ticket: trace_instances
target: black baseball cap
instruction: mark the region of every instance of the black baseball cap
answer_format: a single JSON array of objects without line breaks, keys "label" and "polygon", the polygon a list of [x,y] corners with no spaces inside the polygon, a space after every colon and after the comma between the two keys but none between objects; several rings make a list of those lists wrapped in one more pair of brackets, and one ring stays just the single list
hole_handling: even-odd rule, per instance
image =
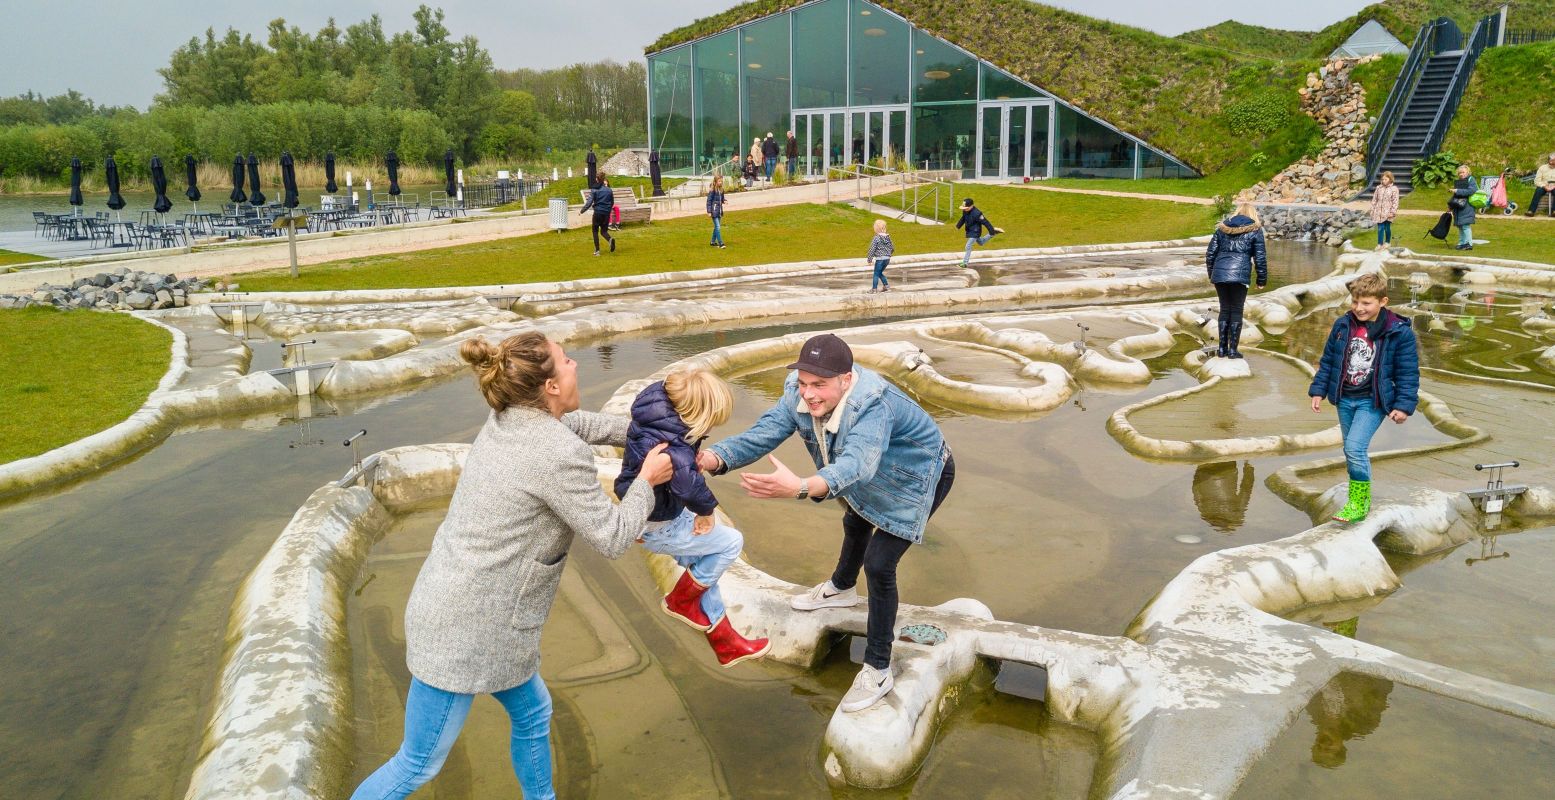
[{"label": "black baseball cap", "polygon": [[834,377],[852,370],[854,361],[851,349],[840,337],[829,333],[815,336],[807,340],[802,347],[799,358],[795,363],[790,364],[785,368],[803,371],[825,378]]}]

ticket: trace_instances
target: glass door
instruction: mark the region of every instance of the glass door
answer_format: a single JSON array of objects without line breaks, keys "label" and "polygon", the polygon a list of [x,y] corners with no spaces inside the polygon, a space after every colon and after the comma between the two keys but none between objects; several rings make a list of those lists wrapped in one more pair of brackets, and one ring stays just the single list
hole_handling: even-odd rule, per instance
[{"label": "glass door", "polygon": [[978,178],[1002,178],[1003,128],[1003,106],[987,106],[982,109],[979,118],[979,135]]},{"label": "glass door", "polygon": [[1028,150],[1028,108],[1024,106],[1014,106],[1005,108],[1005,127],[1003,139],[1003,149],[1005,155],[1002,178],[1021,178],[1029,175],[1027,158]]},{"label": "glass door", "polygon": [[981,105],[978,123],[978,178],[1004,180],[1048,177],[1051,103],[1014,102]]}]

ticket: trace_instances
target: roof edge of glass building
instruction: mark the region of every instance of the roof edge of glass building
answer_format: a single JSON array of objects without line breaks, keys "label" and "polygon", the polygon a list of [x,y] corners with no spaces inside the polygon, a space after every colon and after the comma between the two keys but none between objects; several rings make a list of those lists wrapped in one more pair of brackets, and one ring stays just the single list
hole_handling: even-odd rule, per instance
[{"label": "roof edge of glass building", "polygon": [[[770,132],[779,144],[778,165],[810,176],[849,163],[959,171],[964,178],[1015,180],[1055,177],[1199,177],[1199,173],[1175,157],[953,43],[926,32],[901,15],[864,0],[812,0],[647,55],[649,146],[659,151],[661,167],[666,174],[704,174],[719,164],[750,157],[764,171],[760,142]],[[786,131],[795,133],[797,157],[787,158]]]}]

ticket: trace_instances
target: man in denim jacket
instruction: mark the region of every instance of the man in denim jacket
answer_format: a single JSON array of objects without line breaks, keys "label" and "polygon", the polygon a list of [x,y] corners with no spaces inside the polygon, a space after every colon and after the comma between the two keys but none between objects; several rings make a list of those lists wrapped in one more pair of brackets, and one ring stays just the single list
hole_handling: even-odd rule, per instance
[{"label": "man in denim jacket", "polygon": [[[910,545],[921,542],[927,521],[948,494],[954,478],[954,462],[934,420],[908,396],[874,372],[854,365],[850,347],[836,335],[824,334],[807,340],[785,383],[783,398],[747,431],[703,450],[698,465],[715,474],[750,464],[767,455],[776,470],[768,474],[742,473],[741,484],[753,498],[836,499],[844,507],[842,552],[832,578],[790,602],[799,611],[855,606],[860,600],[855,587],[861,566],[868,582],[869,610],[864,665],[840,706],[845,713],[869,708],[894,688],[890,659],[897,610],[896,565]],[[797,432],[819,470],[803,480],[769,453]]]}]

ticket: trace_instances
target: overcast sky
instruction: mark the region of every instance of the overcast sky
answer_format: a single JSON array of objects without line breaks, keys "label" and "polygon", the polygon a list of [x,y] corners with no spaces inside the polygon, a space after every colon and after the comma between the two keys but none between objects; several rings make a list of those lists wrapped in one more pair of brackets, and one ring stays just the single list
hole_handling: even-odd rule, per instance
[{"label": "overcast sky", "polygon": [[[219,0],[137,0],[133,3],[104,0],[3,0],[7,23],[0,27],[0,97],[32,90],[51,96],[72,87],[101,103],[145,107],[163,86],[156,69],[166,65],[172,51],[210,26],[220,33],[232,26],[263,41],[267,23],[278,16],[313,33],[332,15],[340,28],[378,12],[388,33],[409,29],[419,0],[266,0],[259,2],[223,2]],[[553,67],[584,61],[641,57],[642,48],[666,31],[735,5],[735,0],[508,0],[444,0],[445,22],[456,38],[474,33],[500,68]],[[1358,11],[1366,0],[1305,0],[1296,3],[1238,4],[1200,0],[1052,0],[1054,5],[1171,35],[1221,22],[1232,15],[1244,23],[1299,30],[1316,30]]]}]

